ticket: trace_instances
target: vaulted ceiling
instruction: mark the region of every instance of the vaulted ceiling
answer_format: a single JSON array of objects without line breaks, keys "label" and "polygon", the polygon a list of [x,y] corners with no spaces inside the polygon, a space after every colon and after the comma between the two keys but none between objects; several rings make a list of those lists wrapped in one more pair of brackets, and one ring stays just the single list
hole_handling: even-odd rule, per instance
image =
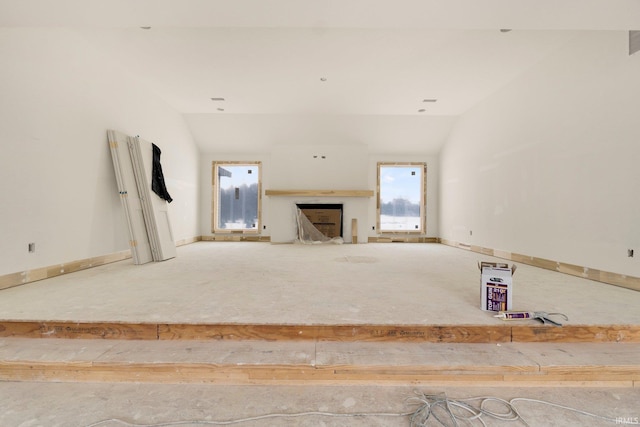
[{"label": "vaulted ceiling", "polygon": [[[628,31],[638,26],[640,1],[537,0],[273,0],[109,0],[0,0],[0,26],[47,26],[72,28],[110,60],[125,64],[128,73],[184,115],[202,151],[215,150],[216,129],[241,132],[244,117],[276,123],[283,117],[332,117],[332,126],[373,116],[382,120],[405,115],[415,127],[418,120],[430,125],[436,133],[446,134],[455,118],[496,91],[584,31],[601,30]],[[436,151],[444,138],[437,136],[427,151]]]}]

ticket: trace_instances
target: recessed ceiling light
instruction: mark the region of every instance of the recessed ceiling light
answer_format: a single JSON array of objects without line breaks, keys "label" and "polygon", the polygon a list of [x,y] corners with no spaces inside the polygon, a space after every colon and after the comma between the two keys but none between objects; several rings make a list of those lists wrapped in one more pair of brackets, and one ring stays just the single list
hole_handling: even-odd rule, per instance
[{"label": "recessed ceiling light", "polygon": [[152,28],[149,26],[141,26],[140,28],[144,30],[148,30]]},{"label": "recessed ceiling light", "polygon": [[214,101],[225,101],[225,98],[219,97],[212,97],[211,100]]},{"label": "recessed ceiling light", "polygon": [[505,33],[507,33],[513,30],[511,29],[500,29],[500,32]]},{"label": "recessed ceiling light", "polygon": [[224,108],[217,108],[217,111],[224,112],[225,111]]},{"label": "recessed ceiling light", "polygon": [[320,81],[325,82],[327,81],[327,78],[326,77],[322,77],[321,76]]},{"label": "recessed ceiling light", "polygon": [[432,103],[437,102],[437,99],[423,99],[423,102],[428,103]]},{"label": "recessed ceiling light", "polygon": [[422,113],[426,111],[425,109],[419,109],[418,112]]}]

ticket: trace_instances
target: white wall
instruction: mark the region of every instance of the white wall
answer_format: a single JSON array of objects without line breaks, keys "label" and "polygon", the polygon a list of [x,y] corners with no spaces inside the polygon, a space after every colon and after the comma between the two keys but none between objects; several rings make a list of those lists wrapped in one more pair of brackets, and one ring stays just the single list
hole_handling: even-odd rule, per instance
[{"label": "white wall", "polygon": [[[368,199],[351,198],[273,197],[264,195],[264,189],[305,189],[360,190],[370,189],[368,182],[367,159],[366,146],[304,145],[295,146],[277,145],[268,154],[203,154],[201,161],[201,230],[203,235],[211,235],[211,202],[212,198],[211,181],[212,161],[262,161],[262,225],[267,228],[261,229],[261,235],[270,236],[272,242],[291,242],[296,238],[295,203],[343,203],[343,232],[346,240],[350,240],[351,230],[351,218],[361,218],[363,224],[367,222],[367,209]],[[362,224],[363,236],[365,228]]]},{"label": "white wall", "polygon": [[[162,162],[168,189],[175,200],[169,207],[174,235],[177,240],[198,236],[198,151],[182,117],[162,101],[145,90],[143,84],[128,77],[123,65],[108,63],[75,33],[65,29],[3,28],[0,32],[0,94],[0,144],[2,148],[0,159],[0,186],[3,199],[0,205],[0,275],[112,253],[128,249],[127,229],[117,190],[106,134],[107,129],[115,129],[156,143],[162,150]],[[28,242],[36,242],[36,253],[27,253]]]},{"label": "white wall", "polygon": [[[187,114],[186,119],[200,146],[206,147],[207,153],[201,156],[201,196],[200,227],[202,235],[211,235],[211,162],[215,160],[238,161],[263,160],[263,189],[300,189],[375,190],[377,182],[377,162],[408,162],[427,161],[427,237],[438,237],[438,151],[456,120],[450,116],[403,116],[283,114],[264,115],[204,114]],[[343,234],[346,242],[351,240],[351,218],[358,218],[358,242],[367,242],[367,237],[378,235],[371,227],[376,225],[376,195],[370,198],[356,198],[262,197],[263,235],[270,236],[273,242],[293,241],[296,233],[294,204],[299,203],[342,203],[344,210]]]},{"label": "white wall", "polygon": [[292,242],[296,237],[295,203],[343,203],[343,235],[346,242],[351,242],[351,219],[355,217],[358,221],[358,233],[360,243],[366,242],[368,236],[377,236],[377,232],[371,228],[376,225],[376,196],[364,198],[336,197],[264,196],[265,189],[287,190],[297,189],[344,190],[371,190],[375,192],[377,180],[377,162],[416,162],[423,161],[427,163],[427,237],[438,237],[438,159],[436,155],[411,155],[403,154],[393,155],[369,153],[365,145],[302,145],[296,146],[278,145],[271,148],[272,152],[265,154],[213,154],[209,153],[202,155],[200,167],[201,173],[201,198],[200,225],[202,235],[211,235],[211,170],[213,161],[261,161],[263,166],[262,175],[263,188],[262,207],[262,221],[266,229],[261,230],[262,236],[270,236],[272,242]]},{"label": "white wall", "polygon": [[441,154],[440,233],[446,239],[570,263],[617,273],[640,276],[640,258],[627,258],[627,248],[640,249],[640,200],[637,189],[640,178],[640,134],[638,102],[640,98],[640,55],[628,57],[627,32],[586,32],[491,97],[462,116],[454,128]]},{"label": "white wall", "polygon": [[[372,189],[368,183],[367,162],[367,147],[359,144],[353,145],[299,145],[295,146],[281,145],[274,147],[272,154],[272,167],[268,170],[270,189],[335,190],[365,190]],[[276,242],[293,241],[297,236],[295,213],[295,204],[300,203],[310,204],[319,203],[335,203],[343,205],[343,237],[346,242],[351,242],[351,218],[358,218],[358,229],[364,231],[364,221],[366,224],[368,217],[367,207],[369,198],[351,197],[275,197],[265,197],[269,207],[269,221],[271,225],[271,241]]]}]

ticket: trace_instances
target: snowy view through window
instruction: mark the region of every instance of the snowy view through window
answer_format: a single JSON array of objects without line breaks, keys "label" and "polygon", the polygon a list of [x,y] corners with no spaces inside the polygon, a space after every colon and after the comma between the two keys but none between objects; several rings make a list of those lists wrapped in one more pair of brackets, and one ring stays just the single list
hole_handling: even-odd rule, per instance
[{"label": "snowy view through window", "polygon": [[222,164],[217,166],[218,182],[217,225],[217,229],[234,230],[258,230],[258,209],[259,199],[258,188],[259,170],[257,164],[245,165]]},{"label": "snowy view through window", "polygon": [[423,167],[418,165],[400,165],[386,166],[380,165],[379,169],[380,189],[380,231],[422,231],[421,211],[420,207],[423,190]]}]

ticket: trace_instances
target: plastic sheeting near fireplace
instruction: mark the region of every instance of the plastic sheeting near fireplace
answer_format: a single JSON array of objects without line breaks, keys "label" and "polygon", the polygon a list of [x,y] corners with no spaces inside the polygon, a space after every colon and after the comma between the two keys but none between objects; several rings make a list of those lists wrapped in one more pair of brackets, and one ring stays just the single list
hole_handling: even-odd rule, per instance
[{"label": "plastic sheeting near fireplace", "polygon": [[343,211],[342,204],[296,204],[296,215],[298,234],[298,241],[307,244],[336,243],[340,244],[344,242],[342,237],[343,227],[342,223]]}]

